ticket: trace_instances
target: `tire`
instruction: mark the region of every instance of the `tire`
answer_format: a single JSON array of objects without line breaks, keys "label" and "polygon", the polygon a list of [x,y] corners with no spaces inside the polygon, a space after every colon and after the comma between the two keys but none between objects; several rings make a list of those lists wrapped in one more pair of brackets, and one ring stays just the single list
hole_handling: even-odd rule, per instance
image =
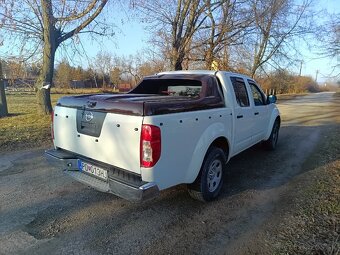
[{"label": "tire", "polygon": [[226,163],[226,158],[223,150],[219,148],[215,147],[211,147],[208,151],[203,162],[200,172],[194,183],[188,185],[188,191],[191,197],[195,199],[200,201],[207,202],[212,200],[218,197],[222,188],[225,169]]},{"label": "tire", "polygon": [[273,126],[271,134],[268,140],[264,141],[265,148],[269,150],[275,150],[277,146],[278,138],[279,134],[280,124],[279,119],[276,119]]}]

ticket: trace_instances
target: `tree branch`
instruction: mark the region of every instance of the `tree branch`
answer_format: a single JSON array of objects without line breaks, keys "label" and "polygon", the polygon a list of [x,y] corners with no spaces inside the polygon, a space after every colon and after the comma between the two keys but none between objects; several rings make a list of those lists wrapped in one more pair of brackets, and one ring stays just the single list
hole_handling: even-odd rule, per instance
[{"label": "tree branch", "polygon": [[102,0],[96,11],[84,21],[77,27],[61,36],[62,37],[58,38],[58,42],[59,44],[68,39],[74,35],[78,33],[93,21],[101,12],[104,7],[108,1],[109,0]]},{"label": "tree branch", "polygon": [[[71,21],[79,19],[85,16],[93,10],[98,2],[98,0],[93,0],[93,1],[89,3],[87,7],[83,11],[79,13],[75,13],[75,14],[64,17],[55,17],[56,21],[60,21],[64,22],[67,21]],[[64,9],[63,10],[64,12]]]}]

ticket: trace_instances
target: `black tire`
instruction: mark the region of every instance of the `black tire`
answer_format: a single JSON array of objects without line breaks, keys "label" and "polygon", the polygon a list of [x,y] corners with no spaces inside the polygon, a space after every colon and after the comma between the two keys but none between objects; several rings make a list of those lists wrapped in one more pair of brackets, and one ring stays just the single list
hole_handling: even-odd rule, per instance
[{"label": "black tire", "polygon": [[264,141],[265,148],[269,150],[275,150],[277,146],[278,139],[280,126],[280,122],[279,119],[276,119],[273,126],[271,134],[268,140]]},{"label": "black tire", "polygon": [[223,185],[223,181],[225,170],[226,162],[226,158],[224,153],[222,149],[215,147],[210,147],[206,155],[201,168],[199,174],[194,183],[188,185],[188,191],[191,197],[198,200],[206,202],[210,201],[218,197]]}]

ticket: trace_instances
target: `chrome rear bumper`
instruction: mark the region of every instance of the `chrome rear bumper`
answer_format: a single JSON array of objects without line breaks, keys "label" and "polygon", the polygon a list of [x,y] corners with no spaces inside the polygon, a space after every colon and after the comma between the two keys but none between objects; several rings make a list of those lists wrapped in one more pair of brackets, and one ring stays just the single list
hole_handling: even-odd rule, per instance
[{"label": "chrome rear bumper", "polygon": [[107,168],[108,172],[108,180],[106,181],[100,179],[89,175],[78,170],[78,160],[81,159],[77,155],[63,150],[57,149],[53,149],[45,151],[45,156],[50,164],[57,168],[62,169],[69,175],[78,181],[82,183],[90,186],[100,191],[114,194],[118,196],[128,200],[137,202],[146,200],[155,197],[159,194],[159,190],[158,186],[154,183],[150,182],[151,183],[140,182],[140,185],[136,185],[136,183],[129,183],[131,178],[123,179],[115,179],[114,176],[110,176],[110,171],[109,167]]}]

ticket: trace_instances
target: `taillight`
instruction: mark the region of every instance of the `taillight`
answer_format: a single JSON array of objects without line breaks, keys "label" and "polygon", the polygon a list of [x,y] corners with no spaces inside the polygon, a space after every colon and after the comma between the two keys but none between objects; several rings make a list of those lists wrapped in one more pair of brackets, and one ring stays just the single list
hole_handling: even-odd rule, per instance
[{"label": "taillight", "polygon": [[51,122],[52,120],[51,125],[51,135],[53,141],[54,139],[54,130],[53,126],[54,122],[54,112],[52,109],[51,116]]},{"label": "taillight", "polygon": [[160,157],[161,153],[161,131],[159,127],[151,125],[142,125],[141,135],[140,146],[140,163],[141,167],[149,168],[154,166],[158,161]]}]

